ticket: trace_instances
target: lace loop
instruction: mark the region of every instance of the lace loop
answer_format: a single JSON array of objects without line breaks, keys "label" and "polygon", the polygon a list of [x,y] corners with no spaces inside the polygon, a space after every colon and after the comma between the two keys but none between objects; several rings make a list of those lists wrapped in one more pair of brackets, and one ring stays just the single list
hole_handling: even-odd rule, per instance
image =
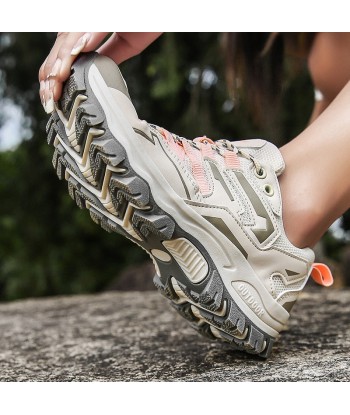
[{"label": "lace loop", "polygon": [[193,142],[198,143],[202,143],[206,145],[211,144],[209,145],[214,145],[215,147],[215,142],[209,138],[205,136],[201,137],[198,137],[193,140]]},{"label": "lace loop", "polygon": [[216,144],[223,147],[228,150],[235,152],[238,156],[245,158],[253,163],[257,174],[259,176],[263,175],[263,170],[259,161],[250,154],[236,147],[233,143],[228,140],[223,139],[217,141]]}]

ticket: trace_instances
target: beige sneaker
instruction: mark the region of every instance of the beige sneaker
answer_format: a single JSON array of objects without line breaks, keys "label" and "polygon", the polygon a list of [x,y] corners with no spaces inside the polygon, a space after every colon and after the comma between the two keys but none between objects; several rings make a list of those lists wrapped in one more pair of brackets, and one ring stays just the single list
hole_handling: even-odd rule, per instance
[{"label": "beige sneaker", "polygon": [[70,194],[80,207],[88,209],[93,219],[106,230],[119,232],[146,250],[154,261],[157,272],[154,281],[159,290],[170,299],[175,308],[200,332],[212,338],[230,342],[234,348],[267,357],[271,351],[272,345],[289,318],[290,310],[310,275],[314,258],[313,250],[297,248],[290,243],[284,232],[278,176],[283,172],[284,162],[278,148],[264,140],[250,140],[238,142],[220,141],[214,142],[205,137],[190,141],[139,119],[130,99],[125,82],[116,64],[108,58],[92,53],[84,55],[74,63],[72,74],[65,85],[62,98],[56,106],[48,124],[48,140],[55,148],[53,162],[59,177],[67,179]]}]

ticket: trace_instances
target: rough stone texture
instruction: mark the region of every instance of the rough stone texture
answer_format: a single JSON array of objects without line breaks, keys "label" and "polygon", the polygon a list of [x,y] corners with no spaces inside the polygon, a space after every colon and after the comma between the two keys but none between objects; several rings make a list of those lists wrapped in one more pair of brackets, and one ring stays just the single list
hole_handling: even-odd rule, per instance
[{"label": "rough stone texture", "polygon": [[289,327],[275,347],[272,355],[267,361],[230,350],[229,346],[202,338],[181,318],[157,292],[118,292],[92,295],[21,301],[0,305],[0,381],[179,381],[350,381],[350,290],[318,290],[306,293],[296,306]]}]

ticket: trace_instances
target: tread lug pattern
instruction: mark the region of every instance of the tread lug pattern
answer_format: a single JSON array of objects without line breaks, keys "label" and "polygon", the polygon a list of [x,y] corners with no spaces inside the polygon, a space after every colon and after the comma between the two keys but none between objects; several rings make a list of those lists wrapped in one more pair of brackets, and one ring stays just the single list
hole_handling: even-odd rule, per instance
[{"label": "tread lug pattern", "polygon": [[111,193],[116,200],[116,203],[118,203],[118,197],[121,201],[124,199],[130,202],[139,207],[144,207],[148,204],[149,200],[149,189],[147,185],[139,177],[135,177],[129,176],[130,177],[116,176],[111,177],[109,189]]},{"label": "tread lug pattern", "polygon": [[153,215],[143,211],[138,211],[134,213],[132,221],[133,224],[140,232],[145,238],[149,237],[150,233],[154,233],[160,238],[164,240],[170,240],[174,232],[175,227],[175,223],[172,219],[165,215]]},{"label": "tread lug pattern", "polygon": [[207,285],[199,297],[199,303],[209,310],[214,311],[218,310],[221,307],[223,294],[223,286],[221,280],[217,271],[214,271]]},{"label": "tread lug pattern", "polygon": [[[88,208],[92,220],[108,232],[117,232],[137,243],[147,250],[153,249],[155,241],[159,248],[163,248],[161,241],[188,235],[176,223],[172,217],[158,207],[154,201],[148,183],[134,172],[129,163],[125,150],[114,136],[110,133],[103,111],[96,102],[86,82],[86,71],[96,55],[92,54],[84,54],[74,63],[71,76],[64,85],[61,99],[57,106],[60,111],[54,111],[46,126],[48,144],[55,148],[52,161],[59,178],[68,180],[68,193],[80,208]],[[219,339],[230,343],[233,348],[264,357],[269,357],[275,339],[260,331],[240,310],[226,290],[218,272],[213,266],[202,284],[185,283],[173,273],[173,269],[154,277],[154,283],[162,295],[169,299],[176,310],[201,334],[213,340]],[[172,282],[173,277],[184,294],[179,298],[179,291],[175,291]]]},{"label": "tread lug pattern", "polygon": [[84,84],[83,80],[78,77],[74,76],[74,67],[73,69],[73,73],[65,83],[63,87],[62,97],[60,100],[60,107],[67,120],[69,118],[70,114],[73,104],[74,106],[75,99],[78,95],[86,92],[85,84]]},{"label": "tread lug pattern", "polygon": [[[185,285],[177,281],[177,284],[188,298],[188,302],[178,304],[179,298],[172,286],[170,277],[164,285],[161,278],[156,274],[154,278],[154,284],[165,297],[172,301],[172,305],[182,316],[188,320],[192,327],[196,329],[199,333],[211,339],[218,339],[213,334],[210,328],[212,326],[219,330],[221,340],[230,343],[233,348],[237,350],[242,350],[259,356],[265,358],[270,355],[274,339],[268,336],[252,324],[239,309],[229,296],[225,298],[225,289],[217,273],[213,272],[208,284],[204,288],[200,294],[196,296],[189,292]],[[229,305],[224,316],[212,313],[222,309],[224,299]],[[192,313],[191,304],[193,304],[198,308],[201,318],[200,320]]]},{"label": "tread lug pattern", "polygon": [[99,113],[94,105],[82,103],[77,109],[76,114],[75,126],[76,138],[78,144],[83,146],[87,137],[89,130],[92,126],[97,127],[104,121],[103,116]]}]

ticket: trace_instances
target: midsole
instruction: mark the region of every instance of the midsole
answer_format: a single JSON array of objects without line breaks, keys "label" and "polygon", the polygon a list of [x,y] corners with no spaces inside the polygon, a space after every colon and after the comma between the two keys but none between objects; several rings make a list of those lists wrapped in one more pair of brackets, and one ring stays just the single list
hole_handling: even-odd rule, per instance
[{"label": "midsole", "polygon": [[[89,70],[89,80],[90,86],[96,98],[99,102],[105,114],[108,126],[114,137],[118,137],[118,142],[124,147],[131,165],[135,172],[147,182],[150,187],[154,200],[159,207],[174,218],[179,226],[202,243],[205,249],[210,252],[211,258],[218,269],[223,283],[235,302],[252,322],[271,336],[276,337],[283,326],[282,318],[278,320],[267,308],[267,304],[272,301],[274,305],[276,304],[239,250],[233,245],[227,243],[227,239],[215,228],[209,225],[205,219],[186,204],[184,200],[176,194],[162,174],[152,156],[155,146],[143,138],[134,133],[133,127],[121,110],[117,102],[113,105],[114,98],[109,88],[105,83],[97,67],[93,64]],[[251,291],[255,296],[255,302],[259,302],[266,312],[259,316],[251,309],[248,302],[253,295],[247,295],[247,287],[240,288],[232,285],[232,282],[242,282],[252,287]],[[151,177],[148,172],[153,172]],[[149,153],[149,157],[144,156]]]}]

